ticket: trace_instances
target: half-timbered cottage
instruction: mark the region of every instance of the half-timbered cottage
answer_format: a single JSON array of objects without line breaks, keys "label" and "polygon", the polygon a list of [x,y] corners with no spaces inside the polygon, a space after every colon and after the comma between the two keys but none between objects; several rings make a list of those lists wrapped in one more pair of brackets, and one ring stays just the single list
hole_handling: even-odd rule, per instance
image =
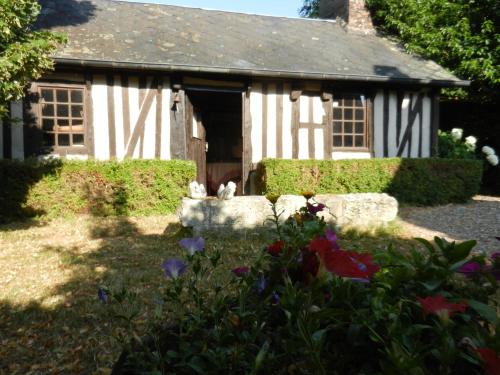
[{"label": "half-timbered cottage", "polygon": [[259,161],[265,158],[329,159],[387,157],[429,157],[435,148],[439,114],[439,90],[443,87],[468,85],[434,63],[402,52],[396,45],[377,35],[366,22],[360,22],[366,15],[358,0],[345,1],[349,17],[357,23],[346,23],[342,20],[317,20],[262,16],[173,6],[106,0],[41,0],[43,11],[37,27],[66,33],[69,41],[55,53],[56,70],[29,86],[25,100],[11,104],[10,116],[21,121],[4,121],[0,134],[0,157],[21,159],[46,153],[71,158],[119,159],[132,158],[191,159],[197,162],[199,182],[207,183],[210,191],[230,179],[240,181],[244,191],[249,192],[249,175]]}]

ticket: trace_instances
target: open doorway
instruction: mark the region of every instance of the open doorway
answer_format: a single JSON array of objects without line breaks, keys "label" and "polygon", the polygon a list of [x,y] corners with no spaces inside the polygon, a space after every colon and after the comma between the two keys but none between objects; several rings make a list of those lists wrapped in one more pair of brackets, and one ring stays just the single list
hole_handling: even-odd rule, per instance
[{"label": "open doorway", "polygon": [[198,173],[197,179],[199,183],[204,183],[207,188],[208,195],[216,195],[220,184],[226,185],[230,180],[237,184],[237,195],[242,195],[242,156],[243,150],[242,127],[242,96],[240,92],[212,91],[191,89],[186,91],[186,106],[187,124],[193,124],[188,133],[188,152],[197,165]]}]

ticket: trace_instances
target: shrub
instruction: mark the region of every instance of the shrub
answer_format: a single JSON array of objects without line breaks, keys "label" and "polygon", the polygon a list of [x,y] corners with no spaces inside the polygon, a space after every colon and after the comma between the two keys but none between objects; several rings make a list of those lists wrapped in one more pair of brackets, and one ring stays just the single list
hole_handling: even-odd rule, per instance
[{"label": "shrub", "polygon": [[116,374],[165,373],[188,374],[291,374],[434,374],[479,374],[498,365],[500,344],[496,294],[500,277],[500,254],[470,256],[476,241],[450,243],[437,237],[434,244],[421,239],[422,248],[403,252],[393,248],[373,254],[344,250],[338,245],[336,233],[315,215],[325,207],[309,200],[306,206],[279,225],[279,212],[271,220],[278,225],[273,243],[264,249],[254,264],[245,264],[227,273],[227,278],[215,278],[213,274],[221,268],[224,251],[206,251],[203,239],[184,239],[180,243],[187,251],[185,259],[168,259],[162,264],[167,279],[162,297],[157,300],[156,319],[150,318],[151,334],[146,339],[134,335],[134,318],[142,316],[137,305],[128,306],[127,301],[134,301],[133,295],[125,289],[115,292],[106,288],[99,289],[99,297],[112,313],[128,322],[135,342],[127,347],[114,369]]},{"label": "shrub", "polygon": [[465,202],[479,191],[482,173],[482,162],[475,160],[458,160],[433,158],[422,159],[379,158],[381,159],[347,160],[300,160],[266,159],[260,163],[257,173],[261,192],[267,194],[299,194],[304,191],[312,191],[317,194],[340,194],[374,192],[380,193],[385,192],[395,197],[401,202],[422,205],[429,205],[446,204],[452,202]]},{"label": "shrub", "polygon": [[107,162],[89,161],[64,161],[54,160],[43,162],[32,160],[22,162],[4,160],[0,162],[0,178],[2,185],[0,192],[0,221],[24,218],[37,215],[49,218],[68,214],[87,213],[100,216],[117,215],[143,215],[164,214],[174,212],[189,183],[195,176],[195,166],[193,162],[174,160],[170,161],[148,160],[129,160],[122,162],[111,161]]}]

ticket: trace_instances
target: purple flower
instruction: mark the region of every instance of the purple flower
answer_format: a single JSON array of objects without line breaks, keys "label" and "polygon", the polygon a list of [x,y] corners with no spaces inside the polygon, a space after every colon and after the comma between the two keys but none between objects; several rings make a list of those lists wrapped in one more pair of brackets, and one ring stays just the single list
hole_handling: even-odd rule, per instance
[{"label": "purple flower", "polygon": [[325,208],[325,205],[320,203],[316,204],[317,205],[310,204],[308,201],[306,204],[308,212],[313,215],[314,215],[321,211]]},{"label": "purple flower", "polygon": [[338,239],[336,234],[329,226],[325,231],[325,236],[332,246],[333,249],[336,250],[340,250],[340,247],[337,242]]},{"label": "purple flower", "polygon": [[173,258],[168,260],[167,260],[162,263],[162,267],[167,277],[174,279],[186,272],[186,268],[187,268],[186,264],[181,260]]},{"label": "purple flower", "polygon": [[108,296],[106,290],[102,288],[99,288],[98,291],[98,296],[99,300],[103,303],[106,303],[108,300]]},{"label": "purple flower", "polygon": [[205,246],[205,240],[201,237],[197,237],[199,238],[185,238],[179,241],[180,246],[181,246],[185,249],[186,249],[190,256],[193,256],[195,253],[203,251]]},{"label": "purple flower", "polygon": [[473,261],[469,262],[468,262],[461,266],[458,270],[459,273],[462,273],[468,277],[472,277],[473,276],[477,273],[481,271],[482,267],[478,262]]},{"label": "purple flower", "polygon": [[246,276],[249,272],[250,271],[249,267],[244,266],[242,267],[238,267],[233,269],[231,272],[238,277],[242,277]]},{"label": "purple flower", "polygon": [[273,304],[279,304],[281,299],[280,295],[275,291],[274,290],[271,294],[271,300]]},{"label": "purple flower", "polygon": [[500,259],[500,252],[496,252],[491,255],[491,259],[494,263],[495,262],[499,259]]},{"label": "purple flower", "polygon": [[261,294],[263,293],[266,287],[266,280],[264,276],[263,272],[259,272],[258,280],[257,281],[257,285],[258,293]]}]

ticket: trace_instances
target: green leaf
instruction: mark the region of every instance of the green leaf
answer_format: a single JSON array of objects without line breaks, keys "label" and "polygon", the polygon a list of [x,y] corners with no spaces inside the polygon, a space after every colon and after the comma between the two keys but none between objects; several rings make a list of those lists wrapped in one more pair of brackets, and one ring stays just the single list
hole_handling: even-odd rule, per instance
[{"label": "green leaf", "polygon": [[269,342],[265,341],[256,357],[254,365],[254,369],[253,373],[257,373],[261,367],[264,361],[270,346]]},{"label": "green leaf", "polygon": [[466,300],[469,306],[485,319],[492,323],[494,326],[498,325],[498,317],[496,311],[493,307],[472,299],[467,299],[469,300]]}]

